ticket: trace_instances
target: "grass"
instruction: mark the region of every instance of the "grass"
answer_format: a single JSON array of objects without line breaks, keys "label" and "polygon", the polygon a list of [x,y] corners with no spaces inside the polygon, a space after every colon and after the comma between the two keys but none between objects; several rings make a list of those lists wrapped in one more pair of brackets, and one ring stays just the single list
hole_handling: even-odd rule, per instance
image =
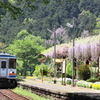
[{"label": "grass", "polygon": [[31,90],[27,90],[29,91],[22,89],[21,85],[20,87],[18,87],[12,90],[15,92],[19,94],[25,96],[33,98],[31,99],[34,100],[51,100],[43,97],[41,97],[31,92]]}]

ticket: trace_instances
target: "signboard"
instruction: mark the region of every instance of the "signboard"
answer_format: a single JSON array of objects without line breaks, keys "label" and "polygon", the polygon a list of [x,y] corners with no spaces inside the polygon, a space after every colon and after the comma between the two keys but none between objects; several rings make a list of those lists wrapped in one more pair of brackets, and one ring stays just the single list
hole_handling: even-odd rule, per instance
[{"label": "signboard", "polygon": [[39,54],[38,56],[38,60],[40,63],[44,63],[46,60],[46,56],[42,54]]},{"label": "signboard", "polygon": [[65,69],[66,65],[66,61],[64,60],[63,62],[62,73],[65,73],[66,67]]}]

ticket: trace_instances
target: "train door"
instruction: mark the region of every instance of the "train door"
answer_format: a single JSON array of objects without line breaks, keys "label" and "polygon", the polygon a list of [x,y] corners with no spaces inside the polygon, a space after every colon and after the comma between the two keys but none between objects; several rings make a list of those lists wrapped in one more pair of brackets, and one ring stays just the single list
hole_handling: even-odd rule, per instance
[{"label": "train door", "polygon": [[9,59],[9,63],[8,72],[8,77],[14,79],[16,78],[16,59]]},{"label": "train door", "polygon": [[7,60],[0,60],[0,77],[6,77],[7,75]]}]

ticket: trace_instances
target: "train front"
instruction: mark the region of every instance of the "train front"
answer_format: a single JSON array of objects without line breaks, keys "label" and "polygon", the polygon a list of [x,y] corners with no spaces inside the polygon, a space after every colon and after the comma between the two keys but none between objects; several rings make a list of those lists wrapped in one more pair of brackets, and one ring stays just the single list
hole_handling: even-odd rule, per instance
[{"label": "train front", "polygon": [[16,75],[16,56],[9,54],[5,53],[1,53],[0,56],[0,87],[16,88],[15,87],[17,86]]}]

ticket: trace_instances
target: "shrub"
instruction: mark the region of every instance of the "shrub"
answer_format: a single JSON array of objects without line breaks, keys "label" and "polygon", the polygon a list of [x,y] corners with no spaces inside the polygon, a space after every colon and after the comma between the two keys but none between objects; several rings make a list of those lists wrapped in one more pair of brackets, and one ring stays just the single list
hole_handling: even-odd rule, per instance
[{"label": "shrub", "polygon": [[84,81],[79,81],[75,84],[79,87],[83,87],[83,85],[82,85]]},{"label": "shrub", "polygon": [[[43,64],[44,65],[36,65],[34,73],[36,76],[40,76],[42,72],[42,70],[43,70],[43,75],[47,75],[48,72],[47,65]],[[42,66],[44,68],[42,69]]]},{"label": "shrub", "polygon": [[70,79],[69,81],[66,82],[69,86],[71,83]]},{"label": "shrub", "polygon": [[91,78],[89,79],[85,80],[88,82],[97,82],[98,80],[98,78]]},{"label": "shrub", "polygon": [[78,67],[79,78],[83,80],[86,80],[90,78],[90,70],[88,65],[82,65]]},{"label": "shrub", "polygon": [[37,76],[40,76],[41,74],[40,69],[41,71],[41,66],[40,65],[36,65],[35,68],[34,74]]},{"label": "shrub", "polygon": [[69,62],[67,62],[66,73],[67,73],[67,77],[70,78],[72,77],[72,64],[69,60]]},{"label": "shrub", "polygon": [[75,86],[78,81],[78,79],[74,79],[74,82]]},{"label": "shrub", "polygon": [[20,80],[25,78],[25,76],[21,76],[17,75],[17,79]]},{"label": "shrub", "polygon": [[66,84],[70,85],[72,83],[72,79],[68,78],[66,81]]},{"label": "shrub", "polygon": [[50,77],[54,77],[54,68],[49,68],[48,73],[49,78]]},{"label": "shrub", "polygon": [[[48,73],[48,68],[47,65],[43,64],[43,75],[46,75],[47,76],[47,73]],[[42,68],[41,68],[41,73],[42,73]],[[41,66],[42,67],[42,66]]]},{"label": "shrub", "polygon": [[88,82],[81,80],[83,81],[79,81],[75,84],[79,87],[91,88],[90,87],[90,82]]},{"label": "shrub", "polygon": [[[71,85],[72,83],[72,79],[68,78],[66,80],[66,84]],[[74,84],[75,86],[78,81],[77,79],[74,79]]]}]

